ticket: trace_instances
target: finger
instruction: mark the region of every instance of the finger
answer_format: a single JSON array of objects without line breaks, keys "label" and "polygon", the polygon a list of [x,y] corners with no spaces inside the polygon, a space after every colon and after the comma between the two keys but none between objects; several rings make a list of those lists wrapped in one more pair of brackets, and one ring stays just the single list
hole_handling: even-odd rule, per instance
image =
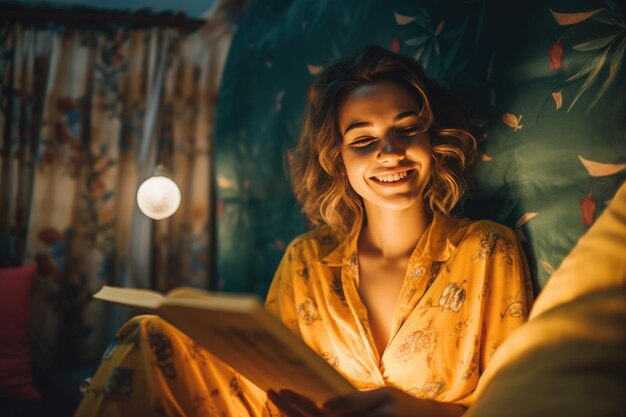
[{"label": "finger", "polygon": [[[360,411],[343,416],[344,417],[392,417],[397,416],[391,404],[387,402],[380,404],[372,409]],[[410,415],[414,416],[413,414]]]},{"label": "finger", "polygon": [[390,394],[388,388],[382,388],[374,390],[358,392],[344,396],[335,398],[328,401],[323,405],[324,412],[331,416],[348,416],[352,414],[361,415],[366,412],[375,410],[390,400]]},{"label": "finger", "polygon": [[286,390],[282,390],[278,392],[269,389],[268,396],[281,411],[291,417],[325,417],[324,413],[312,401],[305,397],[294,392]]},{"label": "finger", "polygon": [[[372,409],[366,409],[359,410],[345,414],[339,414],[337,415],[325,414],[329,417],[395,417],[398,415],[394,413],[393,407],[388,403],[384,403]],[[415,415],[411,414],[412,417]]]},{"label": "finger", "polygon": [[297,393],[289,390],[281,390],[279,394],[288,400],[288,401],[302,412],[312,417],[324,417],[325,415],[321,409],[312,401],[308,398]]},{"label": "finger", "polygon": [[289,417],[308,417],[303,414],[291,405],[288,401],[275,391],[271,390],[268,390],[267,395],[269,399],[273,402],[276,407],[280,409],[281,413]]}]

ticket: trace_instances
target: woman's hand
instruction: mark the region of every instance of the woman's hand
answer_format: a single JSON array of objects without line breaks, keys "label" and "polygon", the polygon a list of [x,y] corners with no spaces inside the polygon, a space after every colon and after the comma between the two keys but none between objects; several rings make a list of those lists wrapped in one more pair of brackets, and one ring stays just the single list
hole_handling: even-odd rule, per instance
[{"label": "woman's hand", "polygon": [[292,391],[286,390],[282,390],[278,392],[270,389],[267,393],[268,398],[280,409],[281,413],[289,417],[326,417],[323,411],[312,401],[307,398]]},{"label": "woman's hand", "polygon": [[271,391],[267,394],[273,402],[280,408],[282,412],[290,417],[422,417],[455,417],[460,416],[465,412],[465,408],[456,404],[442,403],[430,400],[418,399],[398,389],[387,387],[367,391],[362,391],[329,400],[320,408],[307,398],[293,392],[284,390],[279,393]]}]

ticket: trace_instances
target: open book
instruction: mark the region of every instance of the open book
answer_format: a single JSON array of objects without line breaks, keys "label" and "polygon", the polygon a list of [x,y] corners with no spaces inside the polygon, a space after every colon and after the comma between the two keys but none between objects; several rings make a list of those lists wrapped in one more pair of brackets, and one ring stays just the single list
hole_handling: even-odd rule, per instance
[{"label": "open book", "polygon": [[164,295],[151,290],[122,288],[105,286],[93,296],[99,299],[155,312],[194,340],[208,351],[265,391],[288,389],[305,396],[319,404],[331,398],[357,391],[354,387],[285,326],[281,321],[266,310],[259,298],[254,296],[217,294],[193,288],[177,288]]}]

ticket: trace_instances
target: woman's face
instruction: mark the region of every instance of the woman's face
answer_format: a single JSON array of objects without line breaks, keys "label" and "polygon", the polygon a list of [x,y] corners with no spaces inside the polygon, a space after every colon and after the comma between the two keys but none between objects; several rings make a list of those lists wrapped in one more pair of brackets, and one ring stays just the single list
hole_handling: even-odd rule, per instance
[{"label": "woman's face", "polygon": [[417,202],[423,202],[423,192],[430,178],[433,164],[432,160],[430,139],[427,133],[422,131],[421,122],[418,116],[420,108],[416,100],[401,86],[390,81],[380,81],[358,87],[346,96],[339,109],[340,127],[343,138],[341,154],[350,184],[357,194],[363,198],[366,207],[371,204],[393,210],[400,210],[408,208]]}]

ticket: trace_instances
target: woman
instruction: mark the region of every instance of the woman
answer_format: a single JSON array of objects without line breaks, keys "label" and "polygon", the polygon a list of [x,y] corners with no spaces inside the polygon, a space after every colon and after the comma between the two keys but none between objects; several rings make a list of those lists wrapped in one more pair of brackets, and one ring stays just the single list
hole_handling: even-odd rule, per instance
[{"label": "woman", "polygon": [[[473,222],[448,215],[465,190],[464,173],[476,154],[475,141],[470,133],[454,125],[456,116],[445,93],[427,79],[416,62],[378,47],[368,47],[355,58],[341,60],[325,68],[311,88],[303,132],[291,162],[291,175],[295,193],[309,219],[319,227],[295,239],[288,248],[271,285],[265,306],[361,391],[317,406],[291,392],[269,393],[273,403],[289,416],[460,416],[471,403],[476,384],[497,346],[525,320],[532,297],[527,266],[520,246],[510,228],[486,221]],[[276,410],[264,393],[200,349],[173,328],[157,318],[142,317],[130,322],[122,329],[118,349],[102,364],[79,410],[92,415],[95,406],[132,415],[132,394],[165,414],[210,415],[276,415]],[[135,385],[123,384],[124,374],[133,375]]]}]

